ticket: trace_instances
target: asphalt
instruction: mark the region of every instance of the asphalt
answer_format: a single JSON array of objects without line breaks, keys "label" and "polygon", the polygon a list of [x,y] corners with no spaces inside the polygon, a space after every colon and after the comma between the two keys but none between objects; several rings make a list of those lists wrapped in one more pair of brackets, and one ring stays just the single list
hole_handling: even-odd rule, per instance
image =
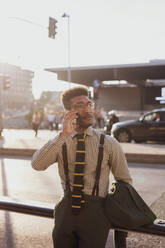
[{"label": "asphalt", "polygon": [[[33,153],[38,149],[42,147],[48,140],[54,137],[58,133],[55,131],[43,130],[39,130],[38,137],[34,137],[34,134],[32,130],[5,130],[3,135],[4,136],[0,138],[0,155],[11,156],[15,156],[32,157]],[[157,144],[159,143],[144,143],[140,144],[132,143],[120,143],[125,154],[128,162],[147,163],[161,164],[165,164],[165,143]]]}]

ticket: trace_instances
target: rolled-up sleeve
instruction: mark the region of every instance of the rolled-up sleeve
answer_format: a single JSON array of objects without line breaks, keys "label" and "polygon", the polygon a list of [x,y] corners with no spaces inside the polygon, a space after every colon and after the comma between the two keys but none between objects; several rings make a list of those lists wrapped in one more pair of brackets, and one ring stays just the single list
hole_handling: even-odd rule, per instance
[{"label": "rolled-up sleeve", "polygon": [[56,162],[57,162],[58,156],[58,154],[59,150],[66,140],[66,138],[65,136],[57,135],[56,137],[48,142],[40,149],[36,151],[33,155],[31,165],[32,163],[32,168],[36,170],[43,170],[47,169],[50,165]]},{"label": "rolled-up sleeve", "polygon": [[110,153],[110,164],[112,173],[116,181],[119,180],[121,180],[129,183],[132,184],[132,180],[128,167],[125,155],[120,144],[119,143],[116,139],[112,138]]}]

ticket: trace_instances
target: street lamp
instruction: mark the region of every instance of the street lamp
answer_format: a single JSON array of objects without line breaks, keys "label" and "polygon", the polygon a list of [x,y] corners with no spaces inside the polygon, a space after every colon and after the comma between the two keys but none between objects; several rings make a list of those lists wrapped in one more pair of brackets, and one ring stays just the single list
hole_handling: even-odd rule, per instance
[{"label": "street lamp", "polygon": [[[71,75],[70,60],[70,16],[68,14],[64,13],[62,16],[62,18],[67,18],[68,20],[68,63],[67,76],[68,82],[71,83]],[[69,85],[70,87],[70,84]]]}]

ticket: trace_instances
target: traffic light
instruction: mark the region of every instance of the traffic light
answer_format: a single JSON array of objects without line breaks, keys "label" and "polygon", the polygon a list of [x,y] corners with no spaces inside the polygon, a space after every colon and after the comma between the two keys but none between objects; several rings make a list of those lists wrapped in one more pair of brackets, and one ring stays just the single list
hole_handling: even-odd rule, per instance
[{"label": "traffic light", "polygon": [[57,20],[51,17],[49,17],[49,22],[48,33],[48,37],[54,39],[55,39],[56,31],[57,25],[56,27]]},{"label": "traffic light", "polygon": [[95,88],[94,91],[94,100],[97,100],[99,97],[99,93],[98,89]]},{"label": "traffic light", "polygon": [[3,90],[5,90],[9,89],[11,85],[10,82],[10,77],[8,76],[4,76],[3,79]]}]

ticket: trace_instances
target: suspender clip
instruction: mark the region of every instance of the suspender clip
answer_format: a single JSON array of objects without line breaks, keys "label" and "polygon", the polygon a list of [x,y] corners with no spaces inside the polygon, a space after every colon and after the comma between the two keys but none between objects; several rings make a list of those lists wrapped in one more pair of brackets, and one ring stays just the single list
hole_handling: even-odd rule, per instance
[{"label": "suspender clip", "polygon": [[104,144],[99,144],[99,148],[103,148],[104,146]]}]

